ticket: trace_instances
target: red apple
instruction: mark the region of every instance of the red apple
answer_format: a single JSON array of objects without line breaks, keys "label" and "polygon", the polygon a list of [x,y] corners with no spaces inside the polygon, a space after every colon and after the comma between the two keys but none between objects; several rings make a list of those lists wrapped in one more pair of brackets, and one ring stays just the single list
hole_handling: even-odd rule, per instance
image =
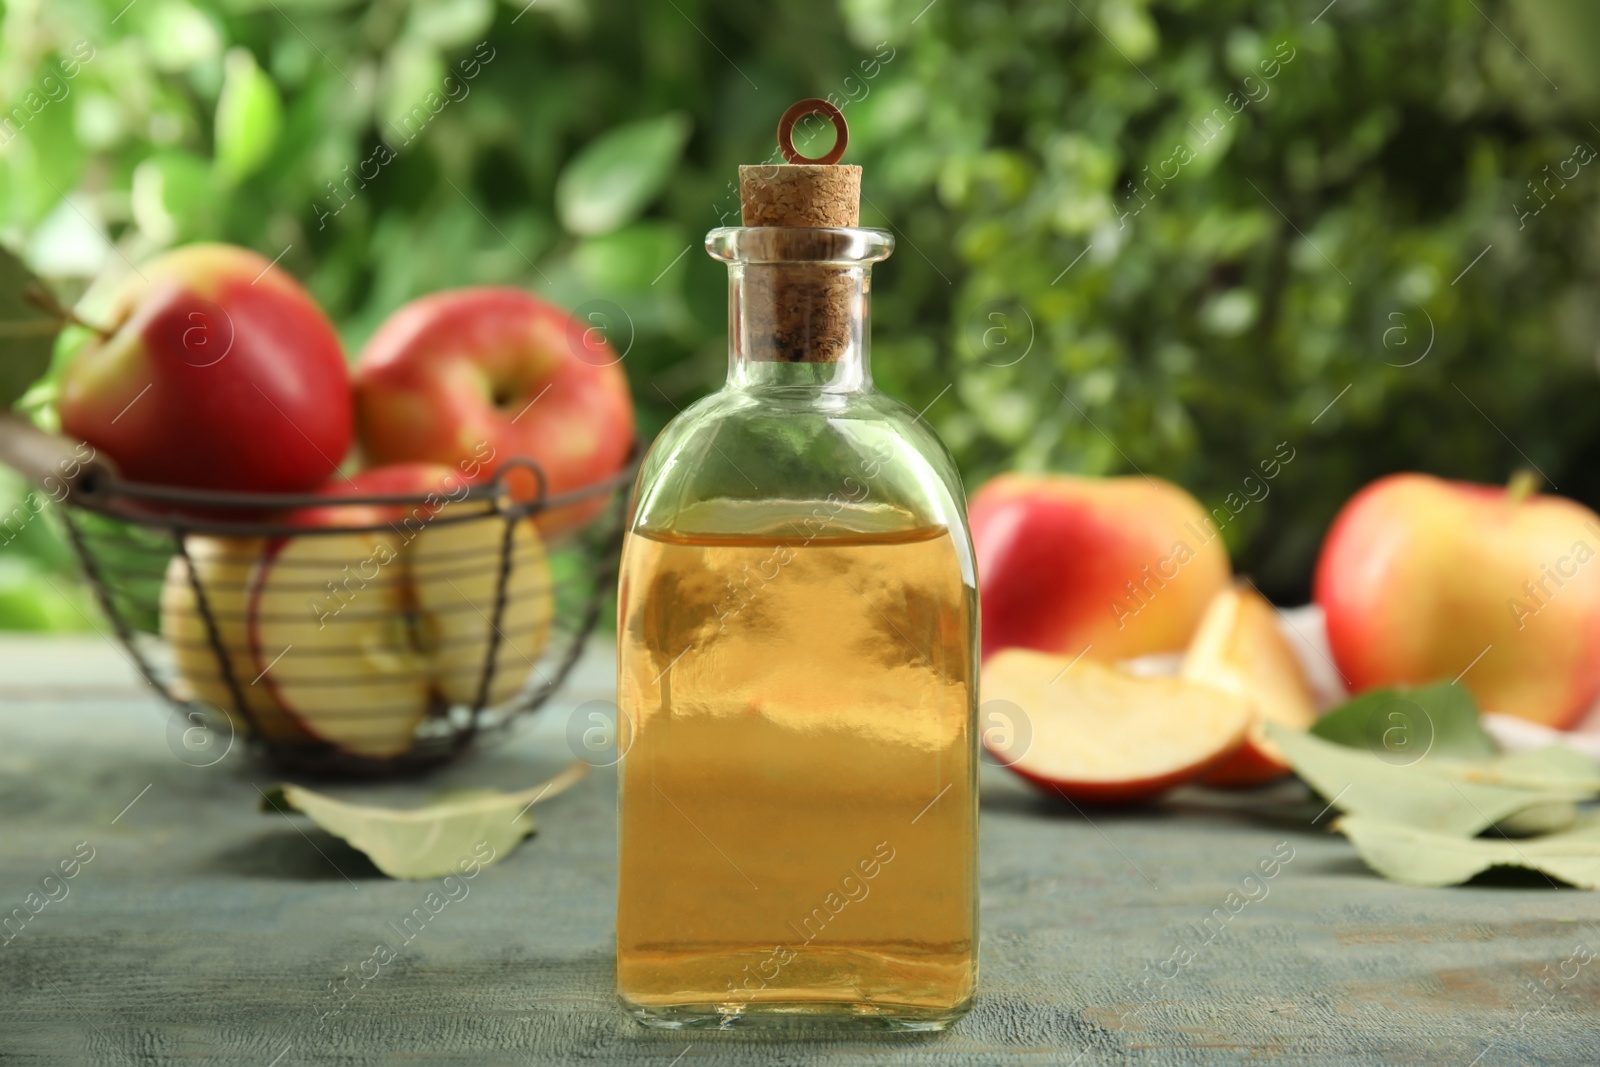
[{"label": "red apple", "polygon": [[1332,654],[1352,690],[1460,679],[1485,710],[1502,712],[1559,728],[1572,725],[1593,702],[1600,687],[1600,519],[1583,505],[1558,496],[1532,495],[1532,482],[1519,479],[1507,488],[1443,480],[1422,474],[1397,474],[1368,485],[1344,506],[1326,537],[1315,575],[1315,600],[1323,607]]},{"label": "red apple", "polygon": [[1031,741],[1022,753],[995,752],[1010,769],[1045,793],[1097,803],[1128,803],[1152,799],[1179,785],[1196,780],[1231,757],[1240,747],[1252,715],[1247,702],[1212,688],[1172,678],[1134,676],[1094,662],[1019,649],[998,651],[982,668],[982,700],[1003,700],[1020,709],[1031,729]]},{"label": "red apple", "polygon": [[[465,501],[466,481],[447,467],[407,464],[372,470],[324,488],[331,504],[294,513],[290,520],[309,532],[269,542],[250,579],[248,594],[249,641],[255,666],[277,703],[311,734],[358,755],[379,758],[398,756],[412,745],[417,725],[431,712],[477,702],[491,639],[499,638],[486,704],[492,706],[510,699],[523,687],[548,636],[553,603],[543,547],[531,523],[515,522],[505,609],[496,634],[493,619],[505,523],[490,518],[459,519],[482,512],[482,505]],[[338,504],[338,496],[427,495],[424,503],[415,506]],[[359,526],[378,527],[372,531],[312,532]]]},{"label": "red apple", "polygon": [[120,289],[103,321],[111,336],[90,338],[63,372],[59,408],[63,430],[110,456],[124,476],[139,481],[202,488],[248,491],[303,491],[318,485],[336,470],[352,439],[351,387],[337,334],[309,294],[289,275],[250,250],[216,244],[188,246],[171,251],[142,266]]},{"label": "red apple", "polygon": [[972,499],[970,519],[980,578],[983,653],[986,657],[1003,648],[1020,647],[1109,661],[1183,649],[1191,638],[1209,601],[1229,584],[1230,564],[1215,523],[1189,494],[1169,482],[1140,476],[1103,479],[1068,476],[1011,474],[989,481]]},{"label": "red apple", "polygon": [[[360,355],[355,379],[358,433],[368,461],[377,465],[415,460],[461,466],[477,477],[492,477],[505,460],[524,455],[541,465],[550,495],[577,489],[616,473],[626,461],[634,440],[633,409],[625,375],[603,332],[517,289],[486,287],[438,293],[407,304],[386,321]],[[579,525],[603,507],[603,497],[592,502],[540,513],[537,524],[547,535]],[[532,494],[532,480],[519,475],[518,496]]]}]

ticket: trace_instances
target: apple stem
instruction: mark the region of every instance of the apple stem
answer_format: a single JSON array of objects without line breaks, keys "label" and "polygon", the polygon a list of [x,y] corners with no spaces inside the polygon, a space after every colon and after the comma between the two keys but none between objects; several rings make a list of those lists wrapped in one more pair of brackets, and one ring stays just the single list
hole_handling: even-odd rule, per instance
[{"label": "apple stem", "polygon": [[1506,491],[1508,502],[1515,504],[1520,503],[1528,499],[1540,486],[1542,479],[1537,472],[1529,468],[1521,468],[1514,472],[1508,482]]},{"label": "apple stem", "polygon": [[90,330],[96,334],[103,340],[109,340],[113,334],[111,330],[84,320],[71,309],[62,304],[54,295],[42,286],[36,284],[27,286],[23,294],[24,299],[64,323],[80,326]]}]

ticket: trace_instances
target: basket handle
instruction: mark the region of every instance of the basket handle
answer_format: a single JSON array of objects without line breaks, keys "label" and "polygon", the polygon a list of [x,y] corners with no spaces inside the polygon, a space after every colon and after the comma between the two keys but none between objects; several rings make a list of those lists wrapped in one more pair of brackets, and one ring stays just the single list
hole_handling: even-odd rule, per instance
[{"label": "basket handle", "polygon": [[12,468],[58,500],[74,494],[88,494],[101,487],[108,476],[114,478],[115,466],[89,444],[42,430],[14,412],[0,412],[0,462]]}]

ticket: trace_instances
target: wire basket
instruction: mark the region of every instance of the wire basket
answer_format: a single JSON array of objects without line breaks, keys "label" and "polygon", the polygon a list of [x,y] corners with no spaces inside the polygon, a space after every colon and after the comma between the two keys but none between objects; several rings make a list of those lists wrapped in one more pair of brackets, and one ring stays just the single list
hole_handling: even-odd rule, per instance
[{"label": "wire basket", "polygon": [[[631,483],[639,449],[618,473],[580,489],[551,495],[539,466],[525,457],[507,460],[492,480],[452,491],[340,496],[206,491],[130,482],[101,461],[70,462],[72,445],[8,418],[0,426],[0,458],[48,488],[90,588],[133,668],[178,711],[179,757],[200,764],[215,763],[240,742],[273,764],[312,775],[363,777],[403,775],[443,764],[542,705],[569,676],[614,587],[622,532],[623,489]],[[559,509],[580,520],[547,546],[536,523]],[[514,477],[537,488],[520,500],[507,483]],[[304,509],[316,509],[319,519],[307,526]]]}]

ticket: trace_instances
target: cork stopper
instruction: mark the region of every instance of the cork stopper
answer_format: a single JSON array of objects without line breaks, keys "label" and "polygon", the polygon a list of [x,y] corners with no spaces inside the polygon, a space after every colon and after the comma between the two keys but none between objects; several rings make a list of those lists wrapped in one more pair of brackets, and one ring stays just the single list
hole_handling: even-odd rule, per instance
[{"label": "cork stopper", "polygon": [[[757,360],[818,363],[838,362],[859,338],[861,287],[856,270],[835,264],[802,262],[807,258],[825,259],[832,242],[820,233],[814,242],[799,235],[784,243],[798,261],[747,266],[743,297],[750,356]],[[848,142],[848,129],[838,108],[818,98],[798,102],[785,112],[778,129],[779,148],[788,163],[739,167],[742,220],[745,227],[818,228],[853,228],[859,225],[861,167],[838,164]],[[832,150],[816,160],[802,156],[792,145],[793,128],[799,120],[816,113],[831,120],[837,136]]]},{"label": "cork stopper", "polygon": [[853,165],[776,164],[739,167],[742,225],[769,227],[857,227],[859,223],[861,167]]}]

